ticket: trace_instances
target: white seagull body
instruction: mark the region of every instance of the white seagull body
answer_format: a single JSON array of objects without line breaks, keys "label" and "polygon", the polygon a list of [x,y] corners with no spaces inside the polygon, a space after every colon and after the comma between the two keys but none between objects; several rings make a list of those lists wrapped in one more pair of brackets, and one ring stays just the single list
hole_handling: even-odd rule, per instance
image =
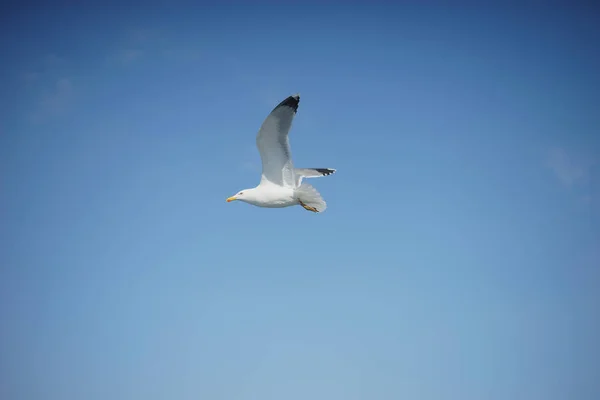
[{"label": "white seagull body", "polygon": [[259,207],[278,208],[299,205],[312,212],[323,212],[327,206],[319,193],[311,185],[302,182],[303,178],[310,178],[326,176],[335,173],[336,169],[324,168],[294,168],[288,136],[294,118],[297,112],[300,96],[296,94],[287,98],[274,108],[264,121],[256,136],[256,142],[262,162],[262,175],[260,183],[257,187],[243,190],[228,198],[228,202],[239,200]]}]

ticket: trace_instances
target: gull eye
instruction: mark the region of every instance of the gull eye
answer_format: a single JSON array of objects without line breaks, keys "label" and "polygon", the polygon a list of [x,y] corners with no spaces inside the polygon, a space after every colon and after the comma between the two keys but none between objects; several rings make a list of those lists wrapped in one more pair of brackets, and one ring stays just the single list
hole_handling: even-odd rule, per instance
[{"label": "gull eye", "polygon": [[243,195],[243,192],[238,193],[241,195]]}]

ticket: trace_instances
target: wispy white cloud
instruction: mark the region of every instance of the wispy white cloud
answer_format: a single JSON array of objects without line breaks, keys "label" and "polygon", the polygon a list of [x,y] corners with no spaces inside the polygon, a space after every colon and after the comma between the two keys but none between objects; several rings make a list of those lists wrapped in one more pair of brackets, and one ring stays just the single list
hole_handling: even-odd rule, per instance
[{"label": "wispy white cloud", "polygon": [[106,62],[110,65],[119,65],[123,66],[130,65],[137,61],[141,60],[152,46],[156,36],[155,32],[145,29],[132,29],[124,34],[122,38],[115,44],[115,48],[106,56]]},{"label": "wispy white cloud", "polygon": [[125,40],[130,43],[137,44],[137,45],[146,44],[151,42],[155,42],[157,40],[162,36],[157,30],[153,29],[135,28],[137,29],[132,29],[127,32]]},{"label": "wispy white cloud", "polygon": [[[105,58],[109,65],[131,65],[144,59],[150,59],[159,56],[164,56],[169,49],[167,45],[167,41],[165,35],[158,30],[152,29],[131,29],[123,34],[120,40],[115,45],[115,49]],[[171,53],[176,53],[172,49]]]},{"label": "wispy white cloud", "polygon": [[554,147],[549,150],[547,154],[546,165],[554,174],[559,181],[566,187],[571,187],[580,184],[585,183],[588,178],[590,169],[594,163],[593,158],[582,154],[574,156],[561,147]]},{"label": "wispy white cloud", "polygon": [[135,48],[125,48],[117,51],[113,54],[108,57],[107,60],[110,64],[129,65],[142,58],[145,52],[141,49]]},{"label": "wispy white cloud", "polygon": [[68,112],[74,102],[76,92],[73,77],[73,65],[67,58],[55,53],[49,53],[39,57],[36,61],[18,74],[22,90],[26,91],[29,104],[23,115],[29,122],[37,124],[45,122],[49,119],[60,116]]},{"label": "wispy white cloud", "polygon": [[56,54],[52,53],[47,55],[44,58],[43,63],[45,67],[58,67],[63,66],[67,63],[66,59]]},{"label": "wispy white cloud", "polygon": [[54,53],[50,53],[38,59],[36,63],[28,68],[18,73],[18,77],[23,84],[29,86],[37,84],[44,79],[54,75],[58,72],[63,71],[68,67],[68,63],[66,59]]},{"label": "wispy white cloud", "polygon": [[125,33],[115,45],[106,58],[107,64],[113,66],[117,65],[122,66],[137,65],[141,60],[150,61],[160,59],[165,59],[180,62],[188,62],[197,60],[202,57],[202,50],[197,44],[174,43],[169,40],[168,36],[159,30],[151,29],[132,29]]},{"label": "wispy white cloud", "polygon": [[121,54],[121,56],[122,60],[126,63],[130,63],[140,58],[144,54],[143,50],[137,49],[125,49]]},{"label": "wispy white cloud", "polygon": [[[582,278],[581,282],[598,289],[600,282],[600,237],[596,236],[593,240],[590,241],[588,245],[584,247],[582,251],[578,252],[574,260],[574,264],[577,268],[576,270],[578,274],[580,274]],[[600,297],[598,290],[593,290],[595,301]]]},{"label": "wispy white cloud", "polygon": [[60,116],[67,112],[73,104],[75,93],[75,89],[71,79],[66,77],[55,80],[52,88],[46,92],[42,92],[34,111],[30,115],[31,122],[40,123],[49,118]]},{"label": "wispy white cloud", "polygon": [[162,51],[162,55],[166,58],[170,60],[185,61],[191,61],[200,59],[202,56],[202,52],[200,49],[192,47],[183,47],[168,47]]}]

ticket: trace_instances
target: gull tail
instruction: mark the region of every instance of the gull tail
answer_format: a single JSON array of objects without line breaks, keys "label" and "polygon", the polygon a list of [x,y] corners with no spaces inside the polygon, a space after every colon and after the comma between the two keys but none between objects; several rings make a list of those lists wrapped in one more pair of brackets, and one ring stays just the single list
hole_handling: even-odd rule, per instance
[{"label": "gull tail", "polygon": [[295,189],[295,195],[299,202],[302,207],[309,211],[315,212],[317,213],[325,211],[327,205],[317,190],[313,187],[306,183],[304,183]]},{"label": "gull tail", "polygon": [[297,186],[300,186],[303,178],[313,178],[331,175],[335,173],[337,169],[325,168],[295,168],[294,173],[296,177],[297,182]]}]

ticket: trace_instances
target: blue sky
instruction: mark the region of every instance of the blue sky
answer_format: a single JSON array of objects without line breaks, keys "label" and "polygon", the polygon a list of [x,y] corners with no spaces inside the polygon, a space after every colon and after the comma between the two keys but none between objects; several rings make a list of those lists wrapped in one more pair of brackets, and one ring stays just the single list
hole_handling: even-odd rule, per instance
[{"label": "blue sky", "polygon": [[[0,398],[13,400],[118,399],[479,399],[597,399],[600,394],[597,372],[600,367],[600,171],[600,27],[597,10],[581,7],[549,8],[307,5],[227,6],[87,9],[62,7],[1,13],[0,175],[3,194],[0,198]],[[299,208],[263,209],[224,199],[259,182],[260,160],[253,141],[261,122],[277,103],[297,91],[303,96],[290,136],[297,167],[333,167],[338,174],[312,181],[328,203],[327,212],[316,215]]]}]

